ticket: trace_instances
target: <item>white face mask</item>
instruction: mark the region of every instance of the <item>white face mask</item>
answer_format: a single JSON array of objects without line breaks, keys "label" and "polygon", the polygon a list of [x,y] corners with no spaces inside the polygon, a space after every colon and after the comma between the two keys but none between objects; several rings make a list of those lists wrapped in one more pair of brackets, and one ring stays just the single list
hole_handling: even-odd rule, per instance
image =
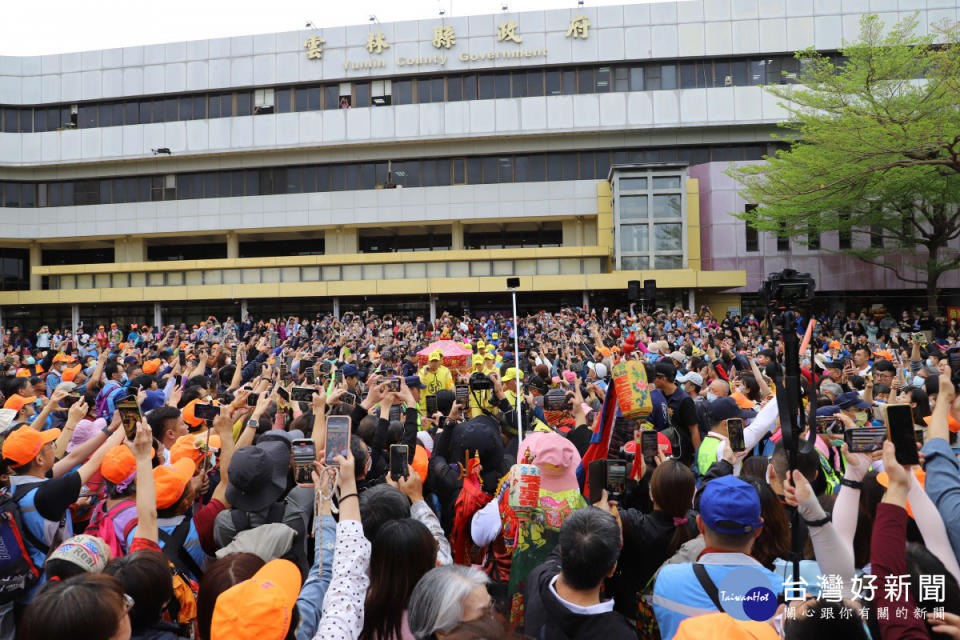
[{"label": "white face mask", "polygon": [[927,360],[926,358],[925,364],[928,366],[935,366],[935,364],[936,364],[932,358],[928,358]]},{"label": "white face mask", "polygon": [[707,391],[709,392],[706,395],[707,401],[711,402],[715,401],[718,397],[717,395],[712,392]]}]

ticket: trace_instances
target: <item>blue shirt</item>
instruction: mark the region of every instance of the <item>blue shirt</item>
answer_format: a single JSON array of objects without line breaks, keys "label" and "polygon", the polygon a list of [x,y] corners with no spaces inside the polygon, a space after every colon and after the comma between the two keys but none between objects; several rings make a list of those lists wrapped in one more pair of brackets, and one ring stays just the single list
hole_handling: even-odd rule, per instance
[{"label": "blue shirt", "polygon": [[[693,563],[681,563],[664,566],[659,573],[654,586],[653,603],[654,610],[662,638],[668,640],[674,637],[681,622],[687,618],[717,612],[716,607],[701,585],[693,570]],[[738,553],[718,553],[703,554],[698,562],[704,565],[710,578],[719,589],[724,577],[732,570],[739,567],[749,567],[757,572],[757,586],[766,586],[772,590],[775,598],[784,593],[782,577],[764,567],[752,557]],[[762,583],[765,578],[768,584]]]},{"label": "blue shirt", "polygon": [[[191,516],[187,515],[168,518],[158,518],[158,529],[172,536],[178,525],[182,522],[182,518],[190,517],[190,527],[184,543],[183,547],[198,566],[204,571],[206,564],[206,555],[202,548],[197,530]],[[129,534],[126,542],[128,549],[131,548],[133,540],[137,534],[137,528],[134,528]],[[200,576],[194,576],[191,572],[187,572],[189,577],[199,582]],[[158,545],[161,549],[166,545],[161,538],[158,542]]]},{"label": "blue shirt", "polygon": [[331,515],[324,515],[315,520],[316,540],[315,561],[301,590],[297,601],[297,605],[300,621],[296,635],[297,640],[312,640],[320,622],[323,601],[332,579],[332,567],[336,537],[336,522]]},{"label": "blue shirt", "polygon": [[944,438],[933,438],[926,443],[922,450],[925,455],[926,466],[925,490],[936,506],[946,527],[947,533],[955,556],[960,559],[960,465],[953,450]]}]

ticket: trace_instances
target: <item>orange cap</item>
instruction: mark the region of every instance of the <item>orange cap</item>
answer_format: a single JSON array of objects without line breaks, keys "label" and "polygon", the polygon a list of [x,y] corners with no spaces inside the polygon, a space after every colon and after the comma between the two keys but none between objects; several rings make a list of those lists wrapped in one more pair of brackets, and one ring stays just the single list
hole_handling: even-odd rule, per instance
[{"label": "orange cap", "polygon": [[683,620],[674,636],[675,640],[777,640],[778,634],[771,625],[766,622],[747,620],[738,620],[726,613],[718,613],[696,616]]},{"label": "orange cap", "polygon": [[[100,470],[103,477],[114,484],[120,484],[132,476],[136,471],[136,460],[132,452],[128,446],[124,444],[119,444],[107,451],[101,464]],[[155,450],[152,450],[151,456],[155,455]]]},{"label": "orange cap", "polygon": [[[204,449],[207,443],[207,437],[206,432],[199,434],[189,434],[179,437],[170,449],[170,458],[171,462],[175,462],[181,459],[187,458],[193,461],[195,465],[199,465],[203,458],[205,452]],[[209,440],[209,448],[218,450],[221,446],[221,440],[219,436],[215,434],[211,434]]]},{"label": "orange cap", "polygon": [[834,349],[840,349],[842,348],[842,344],[838,341],[834,340],[834,341],[829,342],[829,348]]},{"label": "orange cap", "polygon": [[165,509],[175,504],[181,497],[188,483],[193,476],[196,469],[195,463],[190,459],[185,458],[169,465],[162,465],[154,469],[154,480],[157,504],[157,509]]},{"label": "orange cap", "polygon": [[3,406],[4,409],[12,409],[19,412],[25,404],[32,402],[35,398],[32,396],[25,396],[18,394],[12,394],[5,402]]},{"label": "orange cap", "polygon": [[[925,487],[925,471],[918,465],[913,467],[913,471],[922,489]],[[889,477],[888,473],[884,471],[877,474],[876,479],[880,485],[886,488],[889,484]],[[908,499],[906,505],[906,511],[911,518],[914,516]]]},{"label": "orange cap", "polygon": [[28,426],[24,426],[16,430],[5,438],[2,447],[2,458],[13,460],[18,465],[24,465],[32,461],[46,444],[57,440],[61,433],[61,429],[51,429],[44,431],[38,431]]},{"label": "orange cap", "polygon": [[26,368],[21,368],[16,372],[16,377],[29,377],[31,376],[31,372]]},{"label": "orange cap", "polygon": [[210,640],[284,640],[289,630],[293,609],[296,604],[301,584],[301,575],[296,565],[286,559],[276,559],[267,563],[251,578],[237,584],[223,592],[216,600],[210,627]]},{"label": "orange cap", "polygon": [[737,392],[730,395],[736,402],[738,406],[742,409],[750,409],[754,407],[756,403],[748,398],[741,392]]},{"label": "orange cap", "polygon": [[[957,433],[960,429],[960,424],[954,417],[951,413],[947,413],[948,421],[948,426],[951,433]],[[929,425],[932,418],[932,416],[926,416],[922,418],[924,419],[925,424]]]},{"label": "orange cap", "polygon": [[181,412],[184,421],[191,427],[197,427],[203,424],[204,420],[195,416],[195,406],[199,401],[199,399],[195,399],[185,405]]},{"label": "orange cap", "polygon": [[74,361],[74,357],[62,353],[58,353],[52,360],[53,363],[65,362],[69,363]]},{"label": "orange cap", "polygon": [[78,364],[74,366],[64,369],[62,373],[62,381],[67,382],[73,381],[78,373],[82,370],[82,364]]},{"label": "orange cap", "polygon": [[142,370],[144,373],[152,375],[157,371],[162,362],[160,359],[152,359],[144,362],[142,366]]},{"label": "orange cap", "polygon": [[600,352],[603,357],[609,357],[611,354],[611,350],[607,347],[604,346],[599,349]]},{"label": "orange cap", "polygon": [[420,478],[421,482],[425,482],[428,474],[429,454],[425,448],[421,446],[416,446],[414,457],[411,465]]}]

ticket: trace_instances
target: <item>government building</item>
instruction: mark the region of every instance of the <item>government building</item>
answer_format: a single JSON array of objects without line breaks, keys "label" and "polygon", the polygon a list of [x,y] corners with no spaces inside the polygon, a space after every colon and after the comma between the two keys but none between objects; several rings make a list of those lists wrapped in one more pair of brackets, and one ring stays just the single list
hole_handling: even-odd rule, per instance
[{"label": "government building", "polygon": [[730,214],[749,206],[725,171],[732,163],[755,162],[778,148],[772,136],[786,112],[762,85],[795,82],[801,64],[793,52],[812,46],[831,55],[858,35],[860,15],[875,11],[889,24],[916,12],[923,31],[938,20],[958,20],[958,0],[691,0],[428,19],[416,21],[308,28],[296,31],[30,57],[0,57],[0,203],[5,222],[0,247],[0,324],[34,329],[118,322],[193,323],[208,315],[268,317],[362,310],[429,315],[510,309],[506,278],[518,276],[520,310],[571,306],[597,308],[626,305],[629,280],[657,280],[657,305],[709,306],[717,314],[751,308],[764,275],[788,266],[812,273],[821,292],[897,290],[906,286],[879,269],[828,252],[853,239],[829,235],[803,242],[754,232]]}]

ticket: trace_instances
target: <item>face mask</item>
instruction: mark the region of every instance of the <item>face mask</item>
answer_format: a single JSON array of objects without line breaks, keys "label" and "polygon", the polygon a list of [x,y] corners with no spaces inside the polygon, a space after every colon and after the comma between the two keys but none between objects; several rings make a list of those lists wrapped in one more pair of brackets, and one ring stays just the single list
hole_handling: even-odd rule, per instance
[{"label": "face mask", "polygon": [[125,372],[121,374],[121,380],[123,383],[127,383],[128,381],[128,377],[126,373],[127,372]]},{"label": "face mask", "polygon": [[919,388],[924,386],[925,382],[925,378],[924,378],[920,376],[914,376],[913,380],[912,381],[912,385]]},{"label": "face mask", "polygon": [[712,392],[708,392],[706,396],[707,400],[710,402],[712,402],[716,400],[718,396]]},{"label": "face mask", "polygon": [[232,358],[230,358],[228,357],[225,362],[226,365],[230,365],[232,362]]},{"label": "face mask", "polygon": [[932,358],[928,358],[927,360],[926,358],[925,364],[928,366],[935,366],[935,363],[933,359]]}]

